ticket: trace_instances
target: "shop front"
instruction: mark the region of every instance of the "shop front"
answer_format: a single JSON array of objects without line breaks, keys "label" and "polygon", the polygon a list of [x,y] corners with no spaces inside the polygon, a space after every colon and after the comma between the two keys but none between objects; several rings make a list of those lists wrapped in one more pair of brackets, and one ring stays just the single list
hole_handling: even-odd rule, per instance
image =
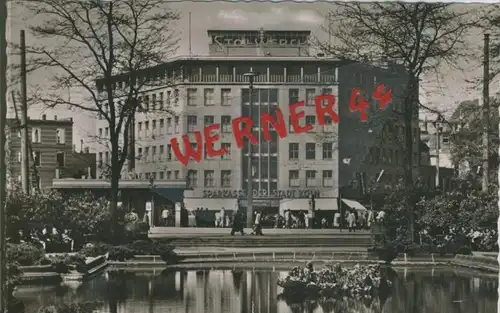
[{"label": "shop front", "polygon": [[[333,191],[326,191],[310,189],[290,189],[288,190],[274,190],[270,195],[264,190],[254,190],[252,199],[253,215],[255,217],[256,212],[262,212],[265,218],[264,224],[268,227],[273,227],[278,214],[284,216],[285,211],[290,210],[292,214],[297,215],[299,211],[303,211],[311,218],[315,215],[321,216],[325,215],[329,220],[333,220],[334,212],[338,211],[337,197],[332,197]],[[191,212],[190,214],[203,216],[207,222],[201,222],[204,227],[215,227],[218,214],[222,209],[224,217],[230,217],[239,209],[243,211],[246,215],[248,205],[247,194],[245,190],[239,189],[199,189],[197,190],[186,190],[184,193],[184,204],[187,210]],[[311,198],[314,198],[315,204],[314,211],[311,205]]]}]

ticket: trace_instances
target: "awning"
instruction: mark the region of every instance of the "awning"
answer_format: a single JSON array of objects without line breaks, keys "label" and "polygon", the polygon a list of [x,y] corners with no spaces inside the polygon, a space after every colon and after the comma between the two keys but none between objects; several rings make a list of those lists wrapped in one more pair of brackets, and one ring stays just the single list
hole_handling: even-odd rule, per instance
[{"label": "awning", "polygon": [[343,202],[348,206],[353,209],[360,211],[367,211],[367,209],[360,203],[354,200],[342,199],[342,203]]},{"label": "awning", "polygon": [[224,209],[230,211],[237,210],[237,204],[238,200],[231,198],[222,199],[216,198],[217,199],[197,198],[184,198],[184,204],[187,210],[195,210],[198,208],[203,208],[203,209],[207,208],[212,211],[217,209],[217,211],[224,207]]},{"label": "awning", "polygon": [[327,211],[334,211],[338,210],[338,203],[337,198],[316,198],[315,201],[315,206],[316,210]]},{"label": "awning", "polygon": [[185,188],[153,188],[153,191],[157,194],[170,201],[175,203],[176,202],[181,202],[184,197],[184,192]]},{"label": "awning", "polygon": [[[310,206],[309,203],[310,199],[282,199],[280,202],[280,211],[290,210],[295,211],[304,210],[308,211]],[[326,211],[331,211],[338,210],[337,198],[315,198],[315,206],[317,210]]]}]

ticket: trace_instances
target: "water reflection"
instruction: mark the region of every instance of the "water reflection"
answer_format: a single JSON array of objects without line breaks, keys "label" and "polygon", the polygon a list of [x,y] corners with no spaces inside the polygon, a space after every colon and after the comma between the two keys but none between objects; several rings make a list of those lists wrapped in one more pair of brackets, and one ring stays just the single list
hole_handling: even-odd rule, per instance
[{"label": "water reflection", "polygon": [[380,309],[380,302],[375,301],[367,306],[359,301],[341,301],[326,303],[305,303],[292,306],[277,298],[281,289],[277,285],[278,278],[287,274],[282,272],[242,270],[168,271],[147,274],[119,272],[109,273],[82,285],[76,289],[62,288],[31,291],[21,291],[16,295],[25,302],[28,312],[36,312],[38,307],[59,302],[80,301],[101,301],[100,313],[151,313],[155,312],[184,313],[203,313],[207,312],[236,313],[317,313],[350,312],[361,313],[365,312],[396,313],[448,313],[496,312],[498,281],[493,278],[482,278],[459,275],[451,270],[443,271],[429,270],[414,272],[408,271],[400,272],[395,282],[393,292]]}]

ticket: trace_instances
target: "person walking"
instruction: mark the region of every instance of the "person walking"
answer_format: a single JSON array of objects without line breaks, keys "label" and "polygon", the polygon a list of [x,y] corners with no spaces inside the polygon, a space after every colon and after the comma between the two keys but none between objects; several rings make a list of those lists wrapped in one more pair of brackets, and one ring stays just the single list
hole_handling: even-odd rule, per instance
[{"label": "person walking", "polygon": [[354,231],[355,231],[355,216],[353,211],[351,211],[348,213],[347,220],[349,232]]},{"label": "person walking", "polygon": [[233,220],[233,222],[231,232],[230,234],[234,236],[235,232],[240,232],[242,236],[243,234],[244,236],[243,223],[243,218],[242,213],[239,209],[235,214]]},{"label": "person walking", "polygon": [[263,235],[262,230],[262,223],[261,225],[262,213],[259,211],[258,211],[255,218],[254,224],[254,228],[251,234],[256,235]]},{"label": "person walking", "polygon": [[165,207],[162,212],[162,217],[164,226],[170,226],[168,225],[169,215],[169,211],[167,207]]},{"label": "person walking", "polygon": [[286,210],[285,213],[285,228],[287,228],[287,229],[291,228],[291,214],[290,210]]}]

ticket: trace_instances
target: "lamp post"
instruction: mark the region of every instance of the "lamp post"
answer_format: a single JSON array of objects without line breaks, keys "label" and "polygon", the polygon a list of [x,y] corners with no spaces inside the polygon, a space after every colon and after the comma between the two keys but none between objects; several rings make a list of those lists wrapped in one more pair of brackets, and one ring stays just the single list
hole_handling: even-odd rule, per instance
[{"label": "lamp post", "polygon": [[[247,210],[246,214],[247,220],[247,227],[252,229],[253,219],[253,186],[252,163],[251,142],[247,137],[248,153],[247,176]],[[253,85],[254,81],[254,77],[259,74],[256,72],[251,71],[242,75],[249,78],[249,118],[252,119]],[[252,128],[253,131],[253,125]]]},{"label": "lamp post", "polygon": [[435,122],[433,122],[433,126],[435,127],[436,131],[436,170],[435,183],[436,189],[440,187],[440,152],[441,146],[440,144],[441,136],[440,136],[443,129],[442,123],[443,121],[442,117],[439,114]]}]

